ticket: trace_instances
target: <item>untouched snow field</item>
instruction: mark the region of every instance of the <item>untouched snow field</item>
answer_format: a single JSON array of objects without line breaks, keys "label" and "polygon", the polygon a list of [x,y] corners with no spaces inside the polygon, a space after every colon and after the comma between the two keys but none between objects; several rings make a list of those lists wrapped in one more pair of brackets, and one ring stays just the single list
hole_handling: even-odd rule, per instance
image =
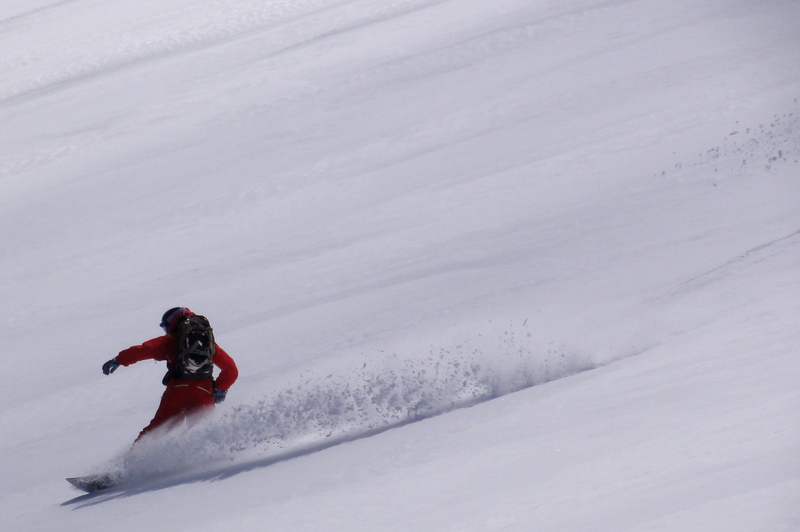
[{"label": "untouched snow field", "polygon": [[[4,0],[0,6],[0,259],[4,386],[0,408],[0,530],[15,531],[610,531],[798,531],[800,519],[800,3],[793,0],[115,0]],[[99,367],[120,350],[156,336],[162,311],[183,304],[211,318],[218,341],[237,361],[241,377],[211,419],[126,451],[158,406],[164,367],[146,361],[103,377]],[[110,469],[123,471],[133,483],[92,497],[75,491],[63,478]]]}]

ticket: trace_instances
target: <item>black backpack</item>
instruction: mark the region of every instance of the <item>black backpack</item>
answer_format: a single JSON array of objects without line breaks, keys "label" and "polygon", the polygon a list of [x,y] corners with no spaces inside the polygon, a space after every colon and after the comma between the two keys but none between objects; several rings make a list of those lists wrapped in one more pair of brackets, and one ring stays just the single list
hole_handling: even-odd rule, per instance
[{"label": "black backpack", "polygon": [[168,371],[163,380],[164,384],[173,379],[204,379],[211,378],[213,373],[213,359],[216,349],[213,332],[208,319],[200,315],[192,315],[185,318],[175,326],[173,333],[177,341],[175,364],[168,364]]}]

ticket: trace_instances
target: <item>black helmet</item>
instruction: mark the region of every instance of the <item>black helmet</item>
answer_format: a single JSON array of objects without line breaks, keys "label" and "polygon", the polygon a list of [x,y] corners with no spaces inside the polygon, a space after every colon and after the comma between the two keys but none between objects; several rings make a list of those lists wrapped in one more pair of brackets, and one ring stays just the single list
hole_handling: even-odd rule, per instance
[{"label": "black helmet", "polygon": [[187,312],[191,312],[188,308],[184,307],[173,307],[164,313],[160,324],[161,328],[167,333],[171,332],[171,330],[175,322],[177,317],[182,314]]}]

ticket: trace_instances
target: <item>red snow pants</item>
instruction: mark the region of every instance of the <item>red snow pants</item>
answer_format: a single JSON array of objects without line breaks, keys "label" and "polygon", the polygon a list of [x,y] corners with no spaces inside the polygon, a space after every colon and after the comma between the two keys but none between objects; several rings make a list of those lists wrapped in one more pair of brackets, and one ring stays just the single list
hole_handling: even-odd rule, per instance
[{"label": "red snow pants", "polygon": [[215,406],[211,379],[205,380],[176,380],[168,382],[166,390],[162,396],[160,404],[154,417],[149,424],[140,433],[136,440],[140,439],[146,434],[161,426],[169,429],[176,425],[190,416],[210,412]]}]

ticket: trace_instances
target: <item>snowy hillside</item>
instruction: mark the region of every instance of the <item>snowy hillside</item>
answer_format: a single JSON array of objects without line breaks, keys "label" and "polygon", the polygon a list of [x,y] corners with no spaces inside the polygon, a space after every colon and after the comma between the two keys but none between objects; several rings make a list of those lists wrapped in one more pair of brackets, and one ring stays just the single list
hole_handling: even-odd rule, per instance
[{"label": "snowy hillside", "polygon": [[[800,531],[800,56],[800,3],[792,0],[496,0],[6,0],[0,6],[0,260],[4,385],[0,416],[0,530],[17,531],[262,531]],[[209,421],[126,451],[158,407],[164,365],[142,362],[104,377],[100,365],[123,349],[158,335],[161,313],[178,304],[210,317],[218,342],[236,359],[241,377]],[[64,477],[123,467],[132,484],[90,497],[74,490]]]}]

